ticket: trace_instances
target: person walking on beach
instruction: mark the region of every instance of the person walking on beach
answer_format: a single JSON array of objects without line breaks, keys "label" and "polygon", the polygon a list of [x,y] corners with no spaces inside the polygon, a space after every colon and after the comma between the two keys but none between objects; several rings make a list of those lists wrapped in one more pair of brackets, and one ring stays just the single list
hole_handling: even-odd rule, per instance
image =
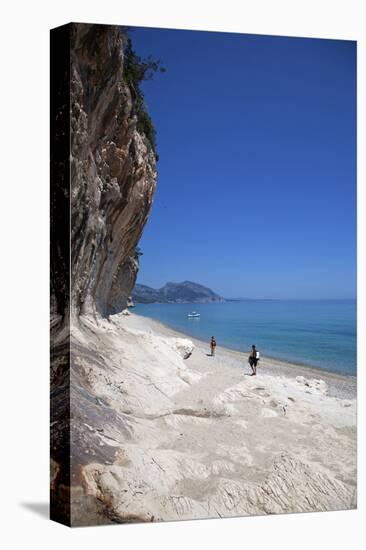
[{"label": "person walking on beach", "polygon": [[259,357],[259,353],[256,349],[256,345],[252,345],[252,349],[249,356],[248,361],[250,365],[252,370],[252,375],[250,376],[256,375],[257,361],[258,363]]},{"label": "person walking on beach", "polygon": [[211,338],[210,346],[211,350],[211,356],[214,356],[215,354],[215,350],[217,343],[216,345],[216,341],[213,335]]}]

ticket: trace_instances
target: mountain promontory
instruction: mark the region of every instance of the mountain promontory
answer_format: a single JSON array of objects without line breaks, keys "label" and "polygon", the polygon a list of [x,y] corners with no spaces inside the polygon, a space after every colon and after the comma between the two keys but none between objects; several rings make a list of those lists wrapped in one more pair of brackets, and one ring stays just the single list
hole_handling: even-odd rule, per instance
[{"label": "mountain promontory", "polygon": [[209,288],[197,283],[189,281],[184,281],[179,283],[169,282],[159,289],[155,289],[146,285],[138,284],[135,285],[132,295],[134,302],[139,303],[202,303],[221,302],[225,301],[223,297],[219,295]]}]

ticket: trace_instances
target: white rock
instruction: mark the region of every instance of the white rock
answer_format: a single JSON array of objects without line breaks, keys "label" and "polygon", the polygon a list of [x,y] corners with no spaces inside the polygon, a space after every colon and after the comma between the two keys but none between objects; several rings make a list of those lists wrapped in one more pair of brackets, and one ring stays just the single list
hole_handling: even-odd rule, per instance
[{"label": "white rock", "polygon": [[188,339],[180,339],[176,338],[174,342],[174,346],[183,359],[187,359],[192,353],[194,349],[194,345],[192,341]]}]

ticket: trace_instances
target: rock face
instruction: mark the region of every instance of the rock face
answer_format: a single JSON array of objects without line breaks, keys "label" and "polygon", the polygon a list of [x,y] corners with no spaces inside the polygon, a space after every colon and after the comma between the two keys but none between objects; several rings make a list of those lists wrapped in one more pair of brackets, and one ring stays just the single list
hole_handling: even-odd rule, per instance
[{"label": "rock face", "polygon": [[133,298],[135,302],[144,303],[200,303],[223,302],[224,298],[205,286],[189,281],[185,281],[181,283],[168,282],[161,289],[154,289],[145,285],[136,284],[136,285],[133,291]]},{"label": "rock face", "polygon": [[[141,128],[141,101],[126,75],[126,61],[123,51],[125,37],[117,26],[70,24],[52,31],[51,38],[51,321],[51,510],[52,518],[67,524],[75,523],[71,508],[71,493],[75,499],[81,490],[82,507],[87,518],[88,498],[80,487],[80,469],[93,449],[82,450],[86,426],[98,424],[99,406],[93,395],[86,395],[87,373],[76,369],[80,356],[88,353],[88,342],[78,346],[72,337],[81,316],[90,313],[94,319],[125,310],[136,279],[138,268],[138,254],[136,249],[151,207],[156,184],[156,157],[153,144]],[[121,433],[126,430],[123,419],[111,412],[110,420]],[[92,369],[98,360],[91,363]]]},{"label": "rock face", "polygon": [[73,24],[71,33],[71,232],[72,308],[78,313],[94,309],[103,315],[123,310],[135,282],[138,269],[138,259],[135,250],[150,211],[156,183],[156,164],[154,151],[147,138],[137,130],[138,119],[131,91],[124,78],[124,62],[122,50],[123,38],[119,29],[111,26]]}]

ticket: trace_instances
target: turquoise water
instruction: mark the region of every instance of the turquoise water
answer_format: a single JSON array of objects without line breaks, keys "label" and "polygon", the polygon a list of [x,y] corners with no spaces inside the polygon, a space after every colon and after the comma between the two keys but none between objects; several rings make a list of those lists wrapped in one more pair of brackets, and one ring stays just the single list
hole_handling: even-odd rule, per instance
[{"label": "turquoise water", "polygon": [[[261,353],[271,357],[340,373],[356,375],[356,301],[278,301],[254,300],[250,301],[204,304],[137,304],[134,312],[160,321],[173,328],[200,339],[208,341],[213,334],[219,345],[242,351],[248,351],[253,343]],[[201,313],[201,319],[188,319],[187,314],[192,311]]]}]

